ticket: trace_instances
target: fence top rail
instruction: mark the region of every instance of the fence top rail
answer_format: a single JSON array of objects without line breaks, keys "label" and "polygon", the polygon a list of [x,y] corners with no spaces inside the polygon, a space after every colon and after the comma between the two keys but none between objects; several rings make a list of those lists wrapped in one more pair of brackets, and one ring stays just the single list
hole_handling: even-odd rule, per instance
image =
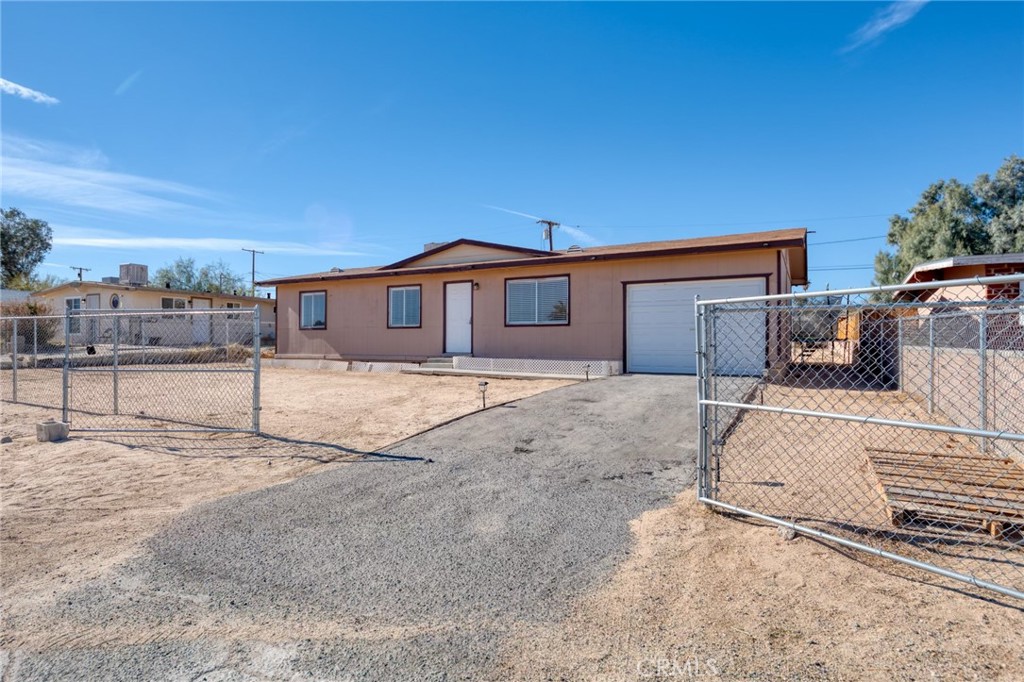
[{"label": "fence top rail", "polygon": [[937,289],[961,286],[1001,284],[1024,282],[1024,272],[1015,274],[987,277],[976,277],[953,280],[936,281],[846,289],[809,292],[796,292],[785,294],[702,300],[697,299],[696,303],[699,307],[724,304],[790,300],[831,296],[840,296]]},{"label": "fence top rail", "polygon": [[66,316],[63,314],[51,314],[49,315],[19,315],[15,316],[5,315],[0,315],[0,319],[5,320],[45,320],[49,319],[56,320],[64,320]]},{"label": "fence top rail", "polygon": [[161,315],[171,316],[194,315],[250,315],[259,309],[255,307],[235,308],[170,308],[112,310],[100,309],[86,309],[68,310],[67,314],[55,316],[62,319],[66,316],[77,317],[99,317],[144,315],[148,316]]}]

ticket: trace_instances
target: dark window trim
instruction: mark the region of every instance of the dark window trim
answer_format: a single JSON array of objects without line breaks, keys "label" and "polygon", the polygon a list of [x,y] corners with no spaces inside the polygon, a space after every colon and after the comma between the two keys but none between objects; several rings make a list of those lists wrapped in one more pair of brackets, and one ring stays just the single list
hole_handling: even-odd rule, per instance
[{"label": "dark window trim", "polygon": [[[387,329],[422,329],[423,298],[422,284],[407,284],[405,285],[391,285],[387,286]],[[391,323],[392,318],[391,313],[391,289],[410,289],[412,288],[418,288],[420,293],[419,302],[420,309],[419,314],[419,323],[416,325],[405,325],[393,326]]]},{"label": "dark window trim", "polygon": [[[327,289],[321,289],[319,290],[313,290],[299,291],[298,296],[299,304],[298,308],[299,316],[299,324],[298,328],[301,330],[326,330],[327,328],[328,317],[327,310]],[[324,324],[321,326],[302,326],[302,303],[304,294],[317,294],[321,292],[324,296]]]},{"label": "dark window trim", "polygon": [[[653,279],[622,281],[622,365],[624,374],[629,374],[628,361],[628,336],[627,332],[628,318],[628,302],[627,298],[629,285],[708,281],[721,280],[765,279],[765,292],[770,291],[770,285],[771,273],[751,273],[736,275],[738,274],[698,277]],[[768,324],[766,324],[765,335],[766,369],[770,360],[770,352],[768,332]]]},{"label": "dark window trim", "polygon": [[[503,292],[503,320],[505,328],[533,328],[540,327],[545,328],[558,327],[567,327],[571,325],[572,310],[571,297],[571,275],[568,273],[537,276],[511,277],[504,279]],[[508,291],[507,286],[510,281],[555,279],[564,278],[567,280],[567,302],[568,308],[565,322],[553,322],[545,324],[537,323],[509,323],[507,314],[508,302]]]}]

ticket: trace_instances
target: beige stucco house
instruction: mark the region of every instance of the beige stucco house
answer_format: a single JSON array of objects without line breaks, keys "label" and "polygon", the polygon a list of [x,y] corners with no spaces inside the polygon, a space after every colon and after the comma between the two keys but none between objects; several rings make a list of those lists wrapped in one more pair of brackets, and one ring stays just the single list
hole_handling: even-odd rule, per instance
[{"label": "beige stucco house", "polygon": [[[144,319],[140,318],[137,329],[131,331],[134,336],[145,334],[147,345],[219,344],[252,337],[253,330],[240,323],[239,318],[224,316],[223,324],[207,318],[175,316],[172,311],[211,309],[252,309],[259,306],[261,337],[273,339],[275,331],[276,303],[275,299],[229,294],[188,291],[148,285],[145,266],[124,265],[120,277],[101,282],[75,280],[32,294],[31,299],[46,303],[54,314],[63,314],[67,310],[152,310],[154,314]],[[70,330],[72,344],[101,341],[111,326],[108,317],[91,320],[72,320]]]},{"label": "beige stucco house", "polygon": [[[690,373],[695,370],[694,297],[714,298],[782,293],[807,282],[806,230],[801,228],[715,237],[545,251],[465,239],[428,247],[425,251],[385,266],[344,269],[266,280],[263,286],[276,286],[279,309],[277,337],[278,358],[417,362],[441,355],[487,358],[602,362],[628,372]],[[754,374],[786,357],[774,317],[761,315],[757,333],[751,334],[746,347],[735,349],[736,371]]]},{"label": "beige stucco house", "polygon": [[[1024,304],[1020,283],[943,285],[948,281],[1024,273],[1024,253],[957,256],[922,263],[914,267],[905,279],[903,283],[919,283],[936,282],[936,288],[898,293],[897,300],[931,303],[916,310],[921,317],[958,308],[958,303],[986,301],[989,309],[986,334],[988,348],[1008,350],[1024,350],[1024,312],[1015,303]],[[932,323],[941,343],[977,345],[978,333],[975,326],[967,325],[964,318],[954,318]]]},{"label": "beige stucco house", "polygon": [[913,298],[924,301],[938,301],[942,299],[953,301],[1013,299],[1020,298],[1021,292],[1019,283],[988,285],[975,284],[956,287],[946,287],[938,284],[944,281],[1024,273],[1024,252],[1014,254],[995,254],[956,256],[922,263],[914,267],[905,279],[904,283],[936,282],[938,287],[921,292],[906,292],[902,294],[902,299]]}]

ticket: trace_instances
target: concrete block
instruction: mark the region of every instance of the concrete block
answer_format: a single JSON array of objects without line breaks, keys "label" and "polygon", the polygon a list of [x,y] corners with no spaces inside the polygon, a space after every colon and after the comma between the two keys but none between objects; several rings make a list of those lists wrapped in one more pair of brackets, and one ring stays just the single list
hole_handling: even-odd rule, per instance
[{"label": "concrete block", "polygon": [[53,442],[67,439],[69,432],[69,425],[65,423],[50,420],[36,424],[37,440],[41,442]]}]

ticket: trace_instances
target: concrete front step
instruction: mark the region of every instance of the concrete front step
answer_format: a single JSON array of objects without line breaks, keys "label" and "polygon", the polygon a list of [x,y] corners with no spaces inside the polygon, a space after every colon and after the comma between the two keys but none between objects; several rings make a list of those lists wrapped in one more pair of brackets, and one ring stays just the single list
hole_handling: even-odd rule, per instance
[{"label": "concrete front step", "polygon": [[[402,369],[400,373],[445,376],[471,376],[485,378],[541,379],[554,379],[578,381],[584,381],[584,377],[577,375],[546,373],[515,372],[468,370],[448,368],[431,368],[425,363],[419,368]],[[602,379],[602,376],[591,376],[590,380]]]},{"label": "concrete front step", "polygon": [[423,368],[438,369],[453,369],[454,367],[452,361],[444,362],[429,361],[419,365]]}]

